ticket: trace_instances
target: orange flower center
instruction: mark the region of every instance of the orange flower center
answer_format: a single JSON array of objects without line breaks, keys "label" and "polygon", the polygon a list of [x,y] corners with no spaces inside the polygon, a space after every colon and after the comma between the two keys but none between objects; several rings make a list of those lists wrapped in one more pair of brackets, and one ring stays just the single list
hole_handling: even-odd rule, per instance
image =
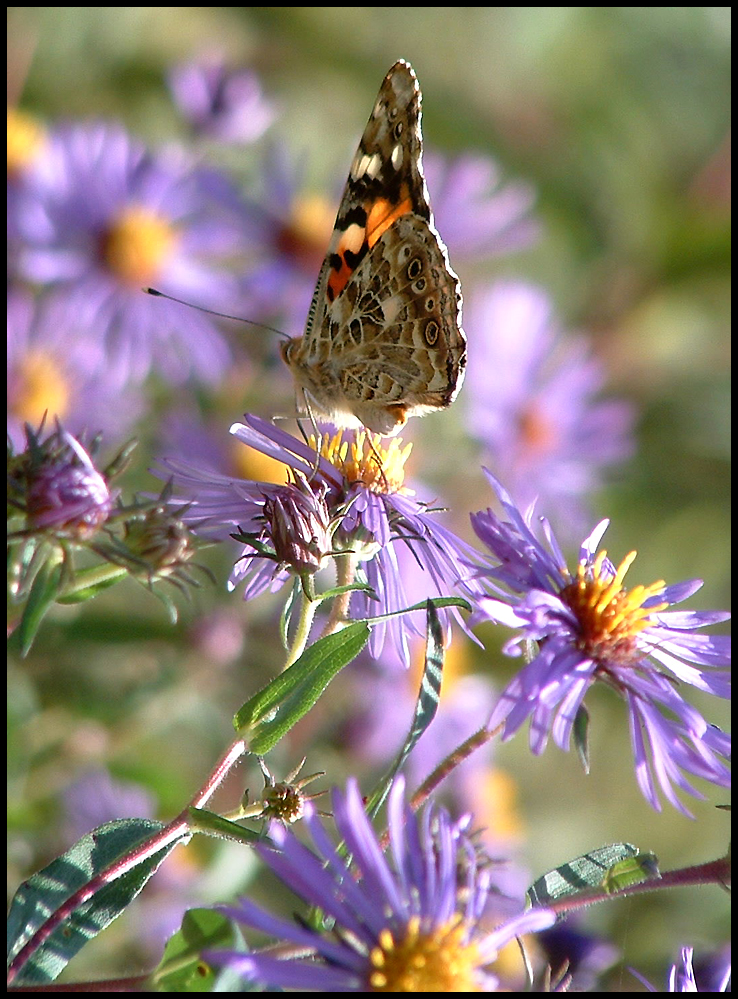
[{"label": "orange flower center", "polygon": [[629,553],[618,568],[614,577],[602,571],[607,552],[603,550],[598,553],[592,566],[579,563],[576,577],[561,593],[562,598],[574,612],[580,624],[579,648],[590,657],[604,665],[614,662],[626,666],[634,666],[644,655],[637,645],[637,635],[653,623],[653,615],[667,608],[669,603],[658,603],[646,609],[643,605],[647,600],[663,591],[665,583],[662,579],[648,586],[639,585],[628,591],[622,585],[623,580],[637,553]]}]

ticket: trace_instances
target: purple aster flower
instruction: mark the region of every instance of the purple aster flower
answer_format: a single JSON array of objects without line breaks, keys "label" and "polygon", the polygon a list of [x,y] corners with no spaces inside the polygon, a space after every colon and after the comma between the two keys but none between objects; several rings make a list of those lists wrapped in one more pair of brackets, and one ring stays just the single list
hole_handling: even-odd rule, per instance
[{"label": "purple aster flower", "polygon": [[702,584],[699,579],[668,586],[663,581],[626,590],[622,581],[636,554],[632,552],[617,569],[597,547],[609,521],[602,521],[582,543],[575,572],[570,571],[547,521],[540,519],[547,544],[540,542],[503,487],[487,473],[508,518],[505,522],[490,510],[472,515],[473,528],[500,564],[480,571],[491,595],[478,600],[478,614],[518,630],[503,650],[510,655],[520,655],[520,645],[530,640],[539,644],[534,659],[521,669],[502,694],[490,720],[490,729],[504,723],[503,739],[508,739],[530,718],[530,748],[537,755],[544,750],[550,733],[559,747],[567,750],[577,714],[592,683],[603,681],[620,693],[627,703],[637,779],[643,795],[657,811],[662,807],[653,781],[655,777],[666,797],[678,810],[691,815],[677,797],[673,785],[697,798],[704,798],[685,778],[685,772],[724,787],[730,786],[730,774],[723,760],[728,758],[730,738],[710,724],[680,694],[678,687],[685,684],[721,698],[729,698],[729,637],[718,635],[693,635],[696,630],[728,619],[724,612],[667,610],[692,595]]},{"label": "purple aster flower", "polygon": [[471,347],[476,351],[468,368],[465,395],[470,430],[489,455],[490,463],[524,508],[538,497],[572,536],[579,536],[587,518],[586,499],[597,489],[607,468],[627,459],[634,449],[631,435],[634,413],[625,401],[601,398],[605,376],[584,338],[563,339],[553,317],[551,302],[541,289],[521,282],[503,281],[482,290],[469,298],[464,317]]},{"label": "purple aster flower", "polygon": [[529,214],[536,196],[533,188],[522,181],[502,183],[499,166],[491,158],[473,154],[465,154],[448,161],[440,153],[426,150],[423,159],[424,170],[438,227],[453,259],[475,258],[512,252],[528,246],[538,238],[540,226]]},{"label": "purple aster flower", "polygon": [[177,65],[169,74],[169,87],[176,104],[197,135],[220,141],[246,144],[256,141],[274,121],[275,110],[264,97],[259,79],[253,71],[246,69],[229,69],[220,57]]},{"label": "purple aster flower", "polygon": [[[466,571],[461,557],[473,558],[474,550],[442,525],[426,505],[409,494],[404,485],[404,464],[411,448],[394,437],[389,443],[374,435],[347,433],[324,437],[320,455],[310,445],[254,415],[247,415],[245,424],[234,424],[230,431],[244,444],[283,463],[294,477],[305,481],[326,506],[332,527],[333,553],[350,556],[359,581],[368,582],[379,601],[360,590],[351,595],[351,616],[361,618],[396,612],[410,605],[399,565],[397,548],[400,542],[411,550],[426,579],[425,595],[447,595]],[[229,536],[235,528],[258,539],[257,555],[272,534],[264,506],[279,498],[286,486],[238,479],[170,460],[164,462],[185,502],[191,504],[183,518],[197,531],[219,539]],[[276,591],[289,576],[279,561],[249,557],[238,562],[231,576],[231,589],[244,580],[247,600],[269,588]],[[370,642],[371,652],[379,655],[387,628],[404,662],[408,662],[408,628],[421,636],[425,631],[410,618],[391,618],[375,625]]]},{"label": "purple aster flower", "polygon": [[[725,992],[729,990],[732,970],[729,957],[724,961],[721,975],[714,988],[707,989],[698,987],[698,983],[693,966],[693,948],[686,947],[681,950],[680,961],[672,966],[669,976],[667,992],[695,992],[704,991]],[[661,991],[652,985],[638,973],[633,971],[636,976],[651,993]]]},{"label": "purple aster flower", "polygon": [[554,915],[545,910],[530,910],[491,930],[484,925],[483,913],[489,889],[486,859],[478,854],[466,834],[469,816],[455,823],[443,809],[430,807],[418,817],[404,801],[404,783],[400,778],[391,789],[388,806],[389,848],[385,854],[365,812],[358,784],[350,779],[345,793],[333,791],[333,812],[336,828],[352,860],[351,864],[334,845],[309,804],[305,820],[315,851],[300,842],[293,833],[275,822],[269,830],[273,844],[255,847],[262,858],[295,893],[324,912],[336,925],[328,936],[272,915],[245,898],[237,907],[220,907],[227,915],[311,953],[309,960],[282,960],[266,953],[208,952],[203,957],[212,964],[224,966],[250,980],[283,988],[327,992],[449,992],[498,991],[498,978],[487,968],[505,944],[523,933],[535,932],[553,924]]},{"label": "purple aster flower", "polygon": [[206,306],[224,308],[235,302],[236,281],[224,268],[224,261],[242,247],[243,225],[237,199],[222,176],[194,168],[175,150],[154,156],[116,124],[101,122],[60,127],[51,137],[45,154],[17,204],[15,223],[22,246],[16,261],[21,278],[65,289],[67,307],[78,327],[92,331],[105,344],[104,362],[119,385],[144,378],[153,366],[168,381],[180,382],[193,372],[203,381],[221,376],[231,356],[224,339],[204,313],[142,294],[142,286],[153,285],[167,293]]},{"label": "purple aster flower", "polygon": [[69,312],[63,296],[50,295],[37,304],[29,295],[16,291],[9,294],[7,317],[7,360],[8,436],[16,448],[23,448],[25,440],[24,425],[38,426],[46,415],[48,423],[58,419],[73,435],[88,430],[93,433],[114,432],[119,438],[128,431],[141,412],[141,399],[133,388],[119,389],[104,360],[104,351],[94,329],[85,330]]}]

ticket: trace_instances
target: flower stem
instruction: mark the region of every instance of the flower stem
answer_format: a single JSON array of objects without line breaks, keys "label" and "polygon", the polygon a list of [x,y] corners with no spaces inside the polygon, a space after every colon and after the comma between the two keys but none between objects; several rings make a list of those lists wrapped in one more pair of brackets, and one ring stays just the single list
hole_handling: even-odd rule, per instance
[{"label": "flower stem", "polygon": [[[350,590],[339,595],[333,600],[330,614],[322,633],[323,637],[335,633],[343,627],[346,621],[351,594]],[[356,556],[352,553],[335,555],[337,586],[348,586],[355,581],[357,562]]]},{"label": "flower stem", "polygon": [[284,669],[294,664],[305,649],[316,611],[321,601],[310,598],[303,588],[301,600],[301,609],[294,637]]}]

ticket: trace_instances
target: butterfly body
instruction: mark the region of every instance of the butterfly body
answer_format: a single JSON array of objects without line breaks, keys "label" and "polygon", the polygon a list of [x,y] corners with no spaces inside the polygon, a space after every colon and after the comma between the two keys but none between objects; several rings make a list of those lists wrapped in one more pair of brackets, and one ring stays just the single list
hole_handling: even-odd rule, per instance
[{"label": "butterfly body", "polygon": [[350,170],[329,248],[318,278],[304,334],[283,344],[281,354],[307,399],[308,409],[340,426],[363,426],[382,435],[395,435],[410,417],[450,406],[462,385],[466,361],[466,339],[461,326],[461,295],[458,278],[451,268],[445,247],[434,227],[422,170],[421,99],[417,78],[408,63],[399,60],[387,73]]}]

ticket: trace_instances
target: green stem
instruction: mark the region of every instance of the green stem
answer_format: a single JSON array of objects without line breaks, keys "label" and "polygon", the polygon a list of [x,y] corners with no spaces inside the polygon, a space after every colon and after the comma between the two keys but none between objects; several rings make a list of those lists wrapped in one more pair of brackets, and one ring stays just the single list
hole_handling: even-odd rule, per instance
[{"label": "green stem", "polygon": [[284,668],[286,669],[294,663],[302,654],[306,646],[316,611],[321,601],[311,598],[303,587],[300,613],[292,645]]},{"label": "green stem", "polygon": [[[346,622],[351,594],[350,590],[339,595],[333,600],[330,614],[322,633],[322,636],[330,635],[340,630]],[[347,586],[355,582],[356,570],[358,561],[352,552],[335,556],[337,586]]]}]

